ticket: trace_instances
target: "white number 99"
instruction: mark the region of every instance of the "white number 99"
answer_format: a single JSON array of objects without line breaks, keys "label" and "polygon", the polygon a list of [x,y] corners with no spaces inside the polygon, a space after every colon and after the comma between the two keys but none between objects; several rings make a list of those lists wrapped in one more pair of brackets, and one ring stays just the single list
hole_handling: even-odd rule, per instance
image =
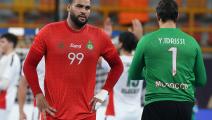
[{"label": "white number 99", "polygon": [[69,53],[68,56],[69,61],[70,59],[70,64],[74,64],[73,63],[76,58],[79,62],[77,63],[80,64],[84,58],[84,54],[82,53],[75,53],[77,54],[73,53]]}]

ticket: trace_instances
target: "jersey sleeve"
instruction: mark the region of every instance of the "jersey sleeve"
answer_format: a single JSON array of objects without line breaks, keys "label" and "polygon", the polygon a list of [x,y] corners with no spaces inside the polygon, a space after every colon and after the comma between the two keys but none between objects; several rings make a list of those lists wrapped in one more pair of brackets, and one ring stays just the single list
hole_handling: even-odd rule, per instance
[{"label": "jersey sleeve", "polygon": [[101,57],[102,55],[104,59],[105,58],[106,61],[112,57],[111,55],[118,55],[117,51],[115,47],[112,43],[112,41],[108,35],[105,35],[107,34],[103,32],[105,31],[101,31],[100,34],[100,38],[102,42],[101,47]]},{"label": "jersey sleeve", "polygon": [[102,40],[101,47],[101,52],[100,52],[102,57],[106,60],[110,67],[111,68],[107,78],[104,87],[103,85],[103,89],[107,90],[109,92],[111,91],[121,75],[121,74],[123,71],[123,65],[116,49],[112,43],[111,39],[106,35],[107,34],[102,31],[100,34],[101,34],[100,39]]},{"label": "jersey sleeve", "polygon": [[33,94],[35,97],[38,93],[42,93],[41,89],[39,85],[38,78],[38,74],[36,70],[37,66],[39,63],[42,57],[46,54],[47,48],[47,43],[46,41],[51,38],[50,37],[49,31],[51,30],[49,25],[47,25],[39,31],[39,32],[36,36],[34,41],[26,58],[23,69],[25,77],[28,82],[30,87],[31,87]]},{"label": "jersey sleeve", "polygon": [[31,49],[33,49],[41,54],[43,54],[44,55],[46,51],[47,47],[46,42],[49,37],[48,38],[49,34],[48,36],[49,32],[49,30],[50,30],[48,25],[44,27],[43,27],[35,37],[35,38],[31,47]]},{"label": "jersey sleeve", "polygon": [[115,112],[114,103],[114,91],[112,90],[109,95],[108,104],[106,108],[105,116],[115,116]]},{"label": "jersey sleeve", "polygon": [[196,59],[194,68],[195,78],[195,82],[196,86],[204,86],[206,83],[206,72],[204,64],[201,50],[199,46],[198,45]]},{"label": "jersey sleeve", "polygon": [[38,79],[38,75],[36,69],[38,64],[43,56],[42,54],[38,54],[37,50],[36,52],[35,49],[30,49],[29,53],[28,54],[24,63],[23,70],[25,76],[27,81],[28,81],[29,85],[32,90],[34,96],[35,96],[39,93],[42,93],[41,89],[39,85]]},{"label": "jersey sleeve", "polygon": [[143,69],[145,65],[144,56],[144,51],[146,42],[146,38],[144,36],[139,42],[136,48],[136,49],[131,65],[129,69],[128,80],[139,80],[144,79],[142,73],[143,75]]}]

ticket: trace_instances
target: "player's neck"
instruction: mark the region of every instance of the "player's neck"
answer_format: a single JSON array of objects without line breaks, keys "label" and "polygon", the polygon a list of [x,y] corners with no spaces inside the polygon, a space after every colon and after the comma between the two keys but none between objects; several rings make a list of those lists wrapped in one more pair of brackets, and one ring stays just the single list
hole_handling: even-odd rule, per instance
[{"label": "player's neck", "polygon": [[132,53],[129,52],[125,50],[121,49],[120,51],[120,55],[128,56],[132,56]]},{"label": "player's neck", "polygon": [[162,28],[176,28],[176,23],[175,22],[170,20],[171,21],[162,22],[160,19],[159,23],[159,27]]},{"label": "player's neck", "polygon": [[85,26],[85,25],[82,27],[81,28],[76,25],[75,24],[70,18],[69,16],[67,19],[68,26],[74,31],[81,31]]},{"label": "player's neck", "polygon": [[5,53],[5,55],[8,55],[14,51],[13,49],[8,49]]}]

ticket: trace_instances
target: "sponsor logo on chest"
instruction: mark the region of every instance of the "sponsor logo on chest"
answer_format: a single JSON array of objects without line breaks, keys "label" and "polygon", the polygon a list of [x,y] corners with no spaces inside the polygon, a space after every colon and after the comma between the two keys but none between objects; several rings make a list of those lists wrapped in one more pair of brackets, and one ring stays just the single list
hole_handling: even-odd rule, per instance
[{"label": "sponsor logo on chest", "polygon": [[[72,48],[77,49],[81,49],[82,47],[82,45],[81,44],[71,43],[70,43],[69,47]],[[94,46],[91,40],[89,40],[86,45],[86,48],[89,50],[93,50],[94,48]]]},{"label": "sponsor logo on chest", "polygon": [[82,45],[80,44],[70,43],[69,47],[72,48],[78,49],[82,48]]}]

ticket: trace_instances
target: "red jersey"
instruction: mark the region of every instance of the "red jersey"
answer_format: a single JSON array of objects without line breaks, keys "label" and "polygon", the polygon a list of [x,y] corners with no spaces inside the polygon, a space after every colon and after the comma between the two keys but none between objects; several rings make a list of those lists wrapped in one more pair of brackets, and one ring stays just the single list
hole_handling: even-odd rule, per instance
[{"label": "red jersey", "polygon": [[[31,49],[37,53],[45,56],[46,69],[44,85],[45,92],[45,96],[48,102],[51,106],[57,110],[55,119],[51,118],[51,116],[47,115],[48,120],[58,120],[56,119],[65,120],[95,120],[95,113],[91,113],[91,106],[88,104],[94,95],[95,82],[96,76],[96,67],[99,57],[101,56],[106,59],[111,66],[117,63],[120,65],[120,59],[112,59],[117,58],[118,54],[109,37],[100,29],[91,25],[86,24],[80,31],[75,31],[71,29],[68,25],[66,21],[61,21],[63,22],[58,22],[49,24],[42,28],[36,37]],[[116,70],[109,74],[108,79],[105,84],[104,89],[111,91],[113,87],[118,79],[122,71],[118,70],[120,74]],[[30,77],[28,77],[29,84],[31,87],[33,86],[32,81]],[[34,94],[37,94],[37,90],[32,88]],[[113,73],[113,76],[109,75]]]}]

